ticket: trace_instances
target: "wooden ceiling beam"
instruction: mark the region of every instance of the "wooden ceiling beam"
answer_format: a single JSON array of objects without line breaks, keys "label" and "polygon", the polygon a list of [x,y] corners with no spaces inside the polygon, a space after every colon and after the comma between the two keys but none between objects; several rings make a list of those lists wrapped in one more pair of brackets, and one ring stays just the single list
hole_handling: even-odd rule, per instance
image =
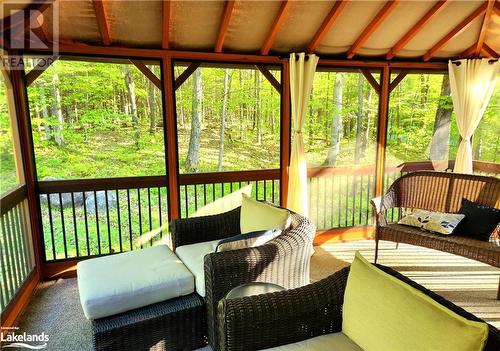
[{"label": "wooden ceiling beam", "polygon": [[234,8],[235,2],[234,0],[226,0],[225,5],[223,16],[220,24],[219,29],[217,40],[215,46],[214,51],[218,53],[222,52],[222,50],[227,31],[232,14]]},{"label": "wooden ceiling beam", "polygon": [[380,95],[381,87],[379,83],[373,76],[369,70],[367,69],[360,69],[360,71],[367,80],[369,83],[377,93],[378,94]]},{"label": "wooden ceiling beam", "polygon": [[390,82],[389,88],[389,92],[392,92],[406,76],[409,72],[408,70],[404,70],[406,71],[401,71],[391,83]]},{"label": "wooden ceiling beam", "polygon": [[104,0],[93,0],[94,9],[99,30],[101,36],[101,40],[104,46],[108,46],[111,44],[111,40],[108,23],[106,13],[104,7]]},{"label": "wooden ceiling beam", "polygon": [[495,3],[495,0],[487,0],[487,6],[483,20],[480,32],[478,38],[474,54],[476,56],[474,57],[479,57],[480,54],[483,46],[486,33],[491,17],[492,16]]},{"label": "wooden ceiling beam", "polygon": [[271,26],[271,29],[260,51],[261,55],[268,55],[269,52],[279,31],[283,24],[287,14],[290,8],[291,1],[286,0],[282,0],[280,8]]},{"label": "wooden ceiling beam", "polygon": [[264,76],[269,82],[276,90],[279,94],[281,91],[281,85],[271,72],[264,66],[262,65],[256,65],[256,67]]},{"label": "wooden ceiling beam", "polygon": [[390,14],[395,8],[398,4],[400,0],[391,0],[386,2],[386,3],[360,35],[356,40],[347,53],[347,58],[352,59],[357,52],[370,37]]},{"label": "wooden ceiling beam", "polygon": [[140,70],[157,88],[161,90],[162,88],[162,84],[160,79],[141,61],[137,60],[131,60],[129,61]]},{"label": "wooden ceiling beam", "polygon": [[475,54],[476,47],[476,43],[473,44],[459,55],[458,57],[461,59],[468,58]]},{"label": "wooden ceiling beam", "polygon": [[420,32],[428,22],[440,12],[444,7],[448,0],[439,0],[411,29],[410,29],[397,43],[396,43],[386,55],[386,59],[390,60],[414,38],[418,32]]},{"label": "wooden ceiling beam", "polygon": [[348,2],[348,0],[339,0],[335,2],[332,8],[315,34],[308,47],[306,51],[308,53],[314,53],[324,37],[330,29],[337,18],[338,18]]},{"label": "wooden ceiling beam", "polygon": [[193,62],[175,79],[174,88],[174,90],[177,90],[194,72],[201,64],[201,62]]},{"label": "wooden ceiling beam", "polygon": [[163,0],[162,5],[162,49],[169,49],[170,31],[171,6],[171,4],[170,0]]},{"label": "wooden ceiling beam", "polygon": [[487,3],[484,3],[480,6],[450,31],[425,53],[423,57],[423,61],[427,61],[431,59],[437,51],[441,49],[444,46],[452,39],[458,35],[471,25],[471,24],[477,17],[481,15],[486,11]]},{"label": "wooden ceiling beam", "polygon": [[498,53],[488,45],[485,43],[483,43],[483,50],[494,58],[498,58],[500,57],[499,53]]}]

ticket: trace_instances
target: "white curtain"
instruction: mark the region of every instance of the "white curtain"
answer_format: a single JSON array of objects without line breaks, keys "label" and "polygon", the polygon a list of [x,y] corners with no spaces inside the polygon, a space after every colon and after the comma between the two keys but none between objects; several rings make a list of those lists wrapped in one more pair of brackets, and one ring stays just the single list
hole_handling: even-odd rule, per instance
[{"label": "white curtain", "polygon": [[496,81],[500,68],[500,62],[487,59],[477,59],[469,60],[466,59],[462,60],[449,62],[449,70],[450,86],[454,109],[456,116],[458,129],[462,139],[458,149],[455,163],[454,172],[472,174],[473,169],[471,139],[487,107],[495,86]]},{"label": "white curtain", "polygon": [[307,168],[302,133],[303,123],[306,115],[307,105],[313,82],[314,75],[319,58],[314,54],[306,56],[304,53],[297,54],[293,53],[290,56],[290,83],[291,105],[291,114],[293,129],[293,141],[291,149],[291,156],[289,174],[287,208],[304,216],[308,216],[307,175]]}]

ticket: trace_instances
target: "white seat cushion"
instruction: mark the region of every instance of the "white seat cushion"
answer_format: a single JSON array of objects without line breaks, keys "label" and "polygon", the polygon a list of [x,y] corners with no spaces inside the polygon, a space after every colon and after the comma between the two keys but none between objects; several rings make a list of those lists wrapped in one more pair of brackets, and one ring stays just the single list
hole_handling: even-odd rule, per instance
[{"label": "white seat cushion", "polygon": [[194,279],[192,274],[166,245],[160,245],[149,248],[87,260],[78,263],[77,268],[78,287],[82,306],[85,316],[89,319],[98,319],[166,300],[177,297],[187,295],[194,292]]},{"label": "white seat cushion", "polygon": [[268,349],[264,351],[300,351],[304,350],[313,351],[363,351],[362,349],[341,332],[336,333],[328,334],[312,338],[302,341]]},{"label": "white seat cushion", "polygon": [[191,272],[194,275],[196,291],[200,296],[205,297],[205,284],[204,261],[205,255],[215,252],[220,239],[218,240],[210,241],[187,245],[180,246],[176,248],[176,254],[185,265]]}]

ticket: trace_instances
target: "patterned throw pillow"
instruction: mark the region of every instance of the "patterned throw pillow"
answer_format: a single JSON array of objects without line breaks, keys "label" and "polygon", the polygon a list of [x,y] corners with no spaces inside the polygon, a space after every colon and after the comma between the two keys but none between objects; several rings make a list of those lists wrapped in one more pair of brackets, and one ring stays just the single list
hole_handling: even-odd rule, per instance
[{"label": "patterned throw pillow", "polygon": [[462,214],[455,214],[439,212],[435,212],[417,209],[400,220],[397,224],[401,224],[416,227],[428,231],[447,235],[452,234],[456,227],[465,216]]},{"label": "patterned throw pillow", "polygon": [[264,244],[275,238],[281,234],[283,230],[277,229],[271,229],[236,235],[228,238],[223,239],[217,244],[216,252],[228,251],[259,246]]}]

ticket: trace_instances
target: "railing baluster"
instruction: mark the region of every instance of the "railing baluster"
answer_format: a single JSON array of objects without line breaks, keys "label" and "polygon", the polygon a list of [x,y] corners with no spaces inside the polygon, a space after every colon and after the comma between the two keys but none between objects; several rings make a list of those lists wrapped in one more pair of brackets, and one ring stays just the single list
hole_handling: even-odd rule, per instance
[{"label": "railing baluster", "polygon": [[345,194],[346,199],[345,204],[345,227],[349,226],[348,225],[348,217],[349,199],[349,176],[346,176],[345,179],[346,179]]},{"label": "railing baluster", "polygon": [[221,197],[224,197],[225,193],[225,183],[221,182],[220,184],[221,188]]},{"label": "railing baluster", "polygon": [[127,197],[128,215],[129,233],[129,238],[130,250],[133,250],[133,239],[132,228],[131,213],[131,209],[130,192],[128,188],[127,191]]},{"label": "railing baluster", "polygon": [[19,252],[21,256],[21,263],[23,267],[23,271],[24,275],[23,278],[27,276],[29,272],[28,271],[28,264],[26,258],[26,246],[24,240],[23,241],[24,238],[21,227],[21,222],[19,212],[19,204],[13,208],[14,214],[15,228],[16,228],[18,244],[19,246]]},{"label": "railing baluster", "polygon": [[215,183],[212,183],[212,201],[215,201],[216,198],[215,193]]},{"label": "railing baluster", "polygon": [[121,215],[120,208],[119,195],[119,191],[117,190],[115,190],[116,199],[117,219],[118,230],[119,244],[120,252],[123,252],[122,231],[121,230]]},{"label": "railing baluster", "polygon": [[264,195],[264,201],[267,201],[267,193],[266,180],[263,181],[264,185],[263,183],[264,187],[263,185]]},{"label": "railing baluster", "polygon": [[109,211],[109,207],[108,192],[106,189],[104,192],[105,196],[105,200],[106,218],[107,227],[108,241],[108,247],[109,253],[113,253],[114,251],[112,247],[111,230],[110,226]]},{"label": "railing baluster", "polygon": [[90,242],[89,233],[88,220],[86,204],[86,191],[82,192],[83,196],[83,201],[84,217],[85,225],[86,241],[87,255],[90,255]]},{"label": "railing baluster", "polygon": [[16,291],[19,286],[21,282],[20,277],[20,268],[18,265],[19,261],[18,252],[15,241],[15,236],[12,232],[11,210],[5,214],[7,231],[9,238],[9,245],[10,251],[12,255],[12,265],[15,277]]},{"label": "railing baluster", "polygon": [[203,196],[204,200],[203,205],[205,206],[207,203],[207,193],[206,184],[203,184]]},{"label": "railing baluster", "polygon": [[159,219],[160,233],[160,239],[161,239],[163,234],[162,219],[162,213],[161,196],[161,188],[159,187],[157,187],[158,195],[158,213]]},{"label": "railing baluster", "polygon": [[195,183],[194,188],[194,199],[195,213],[198,209],[198,201],[197,190],[197,186]]},{"label": "railing baluster", "polygon": [[[373,191],[371,183],[371,175],[368,175],[367,180],[367,204],[370,204],[371,196],[372,191]],[[368,205],[366,213],[366,223],[368,224],[370,220],[371,222],[370,215],[370,210],[371,206],[369,205]]]},{"label": "railing baluster", "polygon": [[143,248],[142,237],[143,233],[142,224],[142,214],[141,207],[140,188],[137,188],[137,198],[138,208],[139,226],[139,238],[140,246],[141,250]]},{"label": "railing baluster", "polygon": [[95,190],[94,193],[94,205],[95,209],[96,225],[97,232],[98,250],[98,254],[101,255],[101,248],[100,231],[99,218],[98,209],[98,205],[97,194]]},{"label": "railing baluster", "polygon": [[[26,206],[26,201],[24,201],[20,203],[21,222],[23,227],[23,232],[24,240],[26,243],[26,254],[28,259],[30,271],[34,266],[32,252],[31,242],[29,238],[28,223],[26,220],[26,215],[27,211]],[[43,240],[42,239],[43,252],[45,252],[45,249]]]},{"label": "railing baluster", "polygon": [[272,201],[275,205],[276,204],[275,197],[275,180],[273,179],[271,184],[272,190]]},{"label": "railing baluster", "polygon": [[54,235],[53,222],[51,204],[51,198],[50,194],[47,194],[48,209],[49,217],[50,232],[51,236],[51,241],[53,258],[54,260],[56,259],[55,240]]},{"label": "railing baluster", "polygon": [[12,257],[8,249],[8,241],[5,223],[3,215],[1,218],[2,238],[2,244],[0,248],[1,252],[2,260],[2,270],[4,285],[6,288],[7,292],[6,305],[15,291],[14,285],[12,280],[12,276],[11,271],[12,273],[11,265],[8,259]]},{"label": "railing baluster", "polygon": [[5,242],[5,244],[1,246],[6,250],[5,260],[6,261],[5,270],[7,271],[6,275],[8,279],[10,288],[9,291],[9,296],[13,296],[16,290],[16,286],[14,284],[13,275],[15,274],[13,266],[12,261],[14,257],[12,252],[9,238],[5,221],[6,214],[5,216],[0,217],[0,221],[2,225],[2,229]]},{"label": "railing baluster", "polygon": [[259,186],[258,181],[255,181],[255,199],[258,200],[259,200]]},{"label": "railing baluster", "polygon": [[187,185],[184,186],[185,208],[186,218],[190,217],[189,216],[189,211],[188,198],[188,194]]},{"label": "railing baluster", "polygon": [[75,243],[76,257],[79,257],[79,250],[78,235],[77,230],[76,213],[74,197],[74,194],[75,193],[71,192],[71,201],[72,207],[73,223],[74,237]]},{"label": "railing baluster", "polygon": [[7,266],[6,261],[5,263],[6,255],[4,249],[6,245],[4,238],[4,231],[2,228],[2,232],[0,235],[0,267],[2,274],[2,289],[0,289],[2,304],[2,312],[4,308],[8,303],[10,299],[11,293],[8,280],[8,274],[6,270]]},{"label": "railing baluster", "polygon": [[[151,190],[148,186],[147,190],[148,196],[148,204],[149,222],[149,227],[150,233],[152,230],[152,219],[151,202]],[[153,238],[151,237],[150,242],[151,247],[153,243]]]},{"label": "railing baluster", "polygon": [[60,214],[61,218],[61,222],[63,237],[64,257],[64,258],[68,258],[67,249],[67,242],[65,226],[64,213],[62,198],[62,194],[58,192],[59,202]]},{"label": "railing baluster", "polygon": [[327,194],[326,190],[327,188],[326,177],[324,177],[323,180],[323,187],[322,191],[323,195],[323,229],[327,229],[327,205],[326,207],[327,201]]}]

